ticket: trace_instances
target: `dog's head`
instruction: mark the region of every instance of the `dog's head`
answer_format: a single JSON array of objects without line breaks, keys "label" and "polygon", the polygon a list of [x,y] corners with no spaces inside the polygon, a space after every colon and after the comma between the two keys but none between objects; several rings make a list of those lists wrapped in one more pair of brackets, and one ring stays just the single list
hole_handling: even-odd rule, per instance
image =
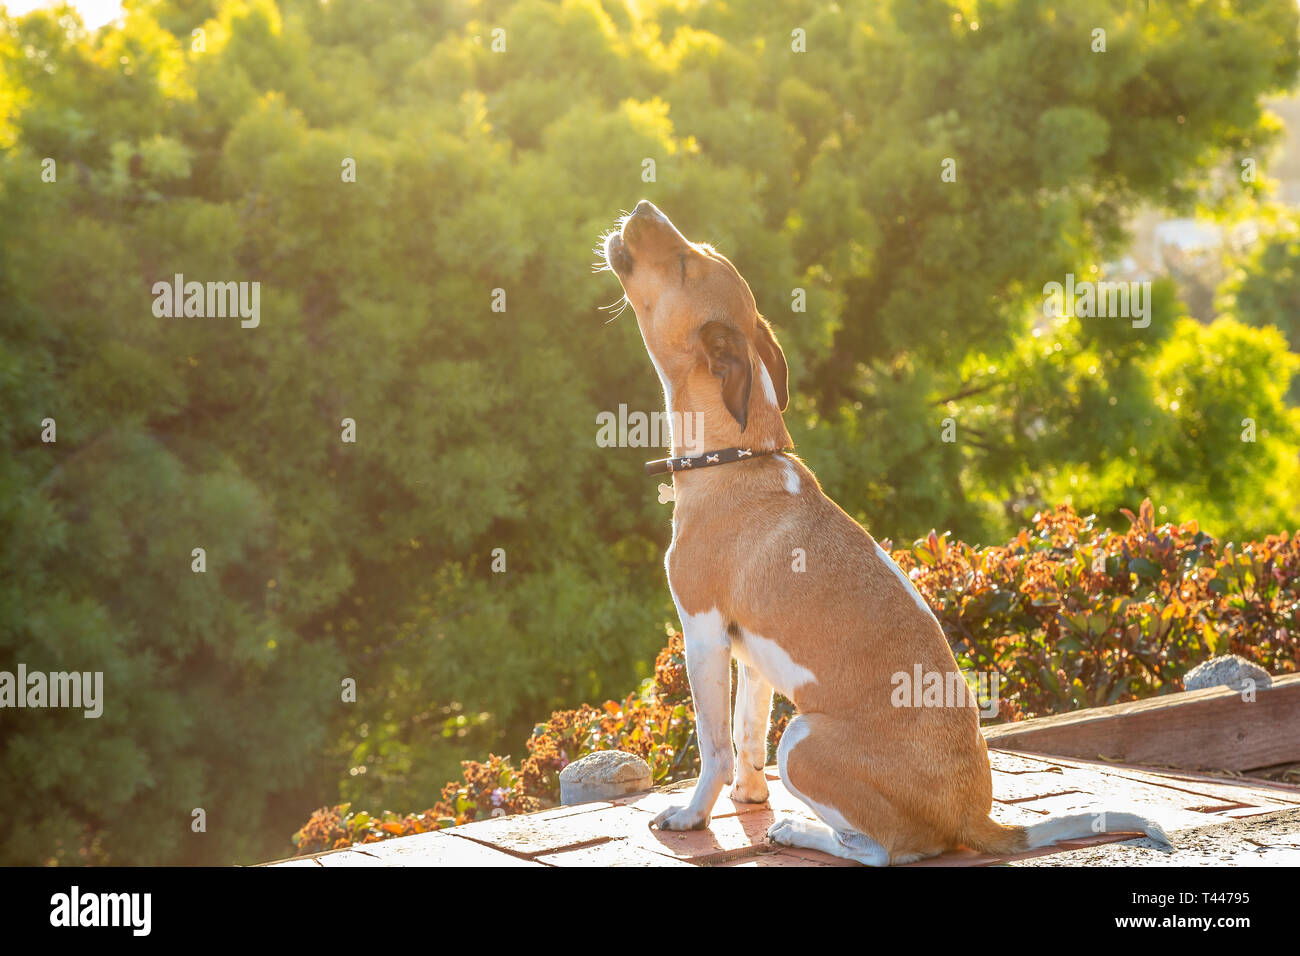
[{"label": "dog's head", "polygon": [[695,413],[702,416],[712,444],[778,445],[789,440],[779,415],[788,405],[788,375],[785,356],[766,320],[758,313],[751,289],[732,264],[707,244],[691,243],[653,203],[643,199],[604,242],[604,258],[618,278],[635,312],[643,339],[663,382],[670,411]]}]

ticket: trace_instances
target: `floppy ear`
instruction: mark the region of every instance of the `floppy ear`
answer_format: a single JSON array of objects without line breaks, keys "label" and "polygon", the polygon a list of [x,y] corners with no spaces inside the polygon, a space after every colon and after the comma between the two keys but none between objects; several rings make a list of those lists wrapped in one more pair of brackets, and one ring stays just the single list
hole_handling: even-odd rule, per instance
[{"label": "floppy ear", "polygon": [[755,339],[755,347],[766,368],[775,390],[779,410],[783,412],[787,408],[789,399],[788,386],[788,368],[784,354],[767,320],[759,316]]},{"label": "floppy ear", "polygon": [[748,407],[753,373],[747,341],[742,333],[735,327],[719,321],[712,321],[705,324],[700,331],[702,354],[707,363],[710,373],[721,380],[722,398],[728,410],[740,425],[743,432],[747,424]]}]

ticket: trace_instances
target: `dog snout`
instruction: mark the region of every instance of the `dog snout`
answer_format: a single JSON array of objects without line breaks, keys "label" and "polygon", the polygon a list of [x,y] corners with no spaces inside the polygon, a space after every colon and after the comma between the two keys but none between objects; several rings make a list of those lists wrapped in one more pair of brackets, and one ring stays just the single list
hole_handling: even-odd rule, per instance
[{"label": "dog snout", "polygon": [[647,218],[663,223],[668,223],[667,217],[653,203],[646,199],[643,199],[639,201],[634,210],[631,218]]},{"label": "dog snout", "polygon": [[649,200],[641,199],[622,225],[621,238],[635,255],[644,253],[656,258],[670,253],[687,244],[686,240],[662,211]]},{"label": "dog snout", "polygon": [[664,213],[652,202],[643,198],[636,205],[632,213],[625,216],[618,230],[606,237],[604,250],[606,262],[621,279],[628,279],[638,267],[647,265],[652,269],[662,269],[677,261],[681,252],[691,246]]},{"label": "dog snout", "polygon": [[622,227],[622,235],[625,241],[635,243],[638,238],[677,232],[667,217],[649,200],[641,199],[630,216],[628,216]]}]

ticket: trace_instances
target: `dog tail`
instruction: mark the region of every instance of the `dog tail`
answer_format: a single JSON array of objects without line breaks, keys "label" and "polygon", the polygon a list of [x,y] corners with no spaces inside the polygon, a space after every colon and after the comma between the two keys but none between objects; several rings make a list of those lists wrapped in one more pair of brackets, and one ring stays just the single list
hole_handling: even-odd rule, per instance
[{"label": "dog tail", "polygon": [[998,855],[1007,855],[1054,844],[1062,840],[1094,835],[1100,833],[1143,833],[1166,846],[1173,845],[1161,826],[1151,818],[1134,813],[1097,811],[1057,816],[1029,826],[1003,825],[987,817],[977,820],[962,837],[961,843],[982,852]]}]

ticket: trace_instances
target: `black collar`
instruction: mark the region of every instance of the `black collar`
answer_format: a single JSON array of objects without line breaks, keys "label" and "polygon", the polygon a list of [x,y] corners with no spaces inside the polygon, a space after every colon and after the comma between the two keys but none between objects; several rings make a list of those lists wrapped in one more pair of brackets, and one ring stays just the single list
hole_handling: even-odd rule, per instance
[{"label": "black collar", "polygon": [[776,454],[790,450],[784,449],[754,450],[750,448],[731,447],[708,452],[692,457],[667,458],[646,462],[645,469],[647,474],[652,475],[667,472],[671,473],[710,467],[731,463],[747,459]]}]

